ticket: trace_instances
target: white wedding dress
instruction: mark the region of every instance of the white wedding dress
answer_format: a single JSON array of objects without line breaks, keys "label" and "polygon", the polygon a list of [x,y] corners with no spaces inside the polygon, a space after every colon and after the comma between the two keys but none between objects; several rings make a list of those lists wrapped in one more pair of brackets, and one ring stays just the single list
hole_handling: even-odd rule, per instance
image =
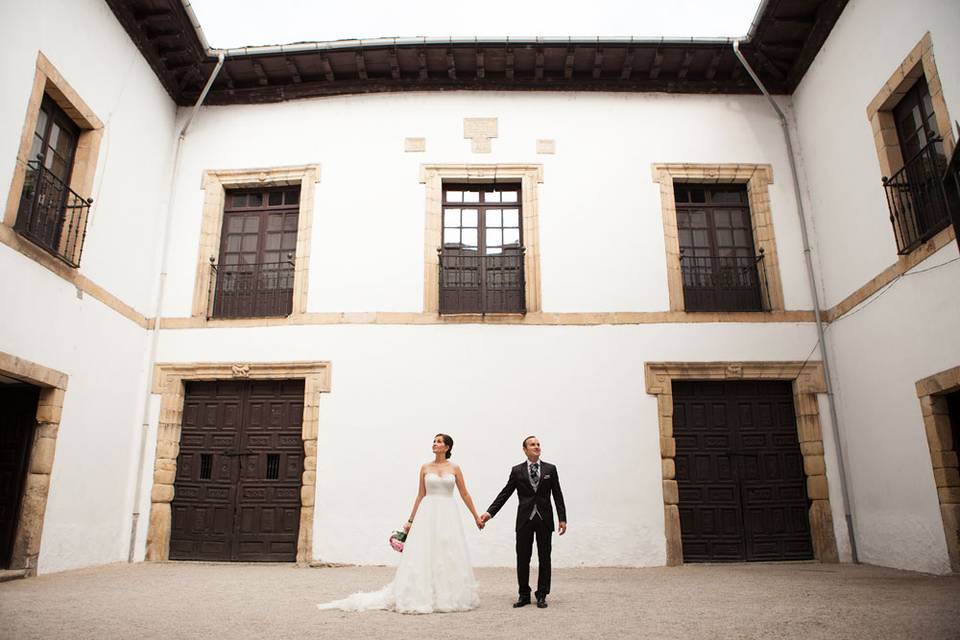
[{"label": "white wedding dress", "polygon": [[393,581],[376,592],[358,592],[344,599],[317,605],[320,610],[337,609],[349,611],[386,610],[420,614],[471,610],[479,605],[478,587],[470,561],[457,502],[454,496],[455,476],[427,473],[424,480],[426,492],[407,538]]}]

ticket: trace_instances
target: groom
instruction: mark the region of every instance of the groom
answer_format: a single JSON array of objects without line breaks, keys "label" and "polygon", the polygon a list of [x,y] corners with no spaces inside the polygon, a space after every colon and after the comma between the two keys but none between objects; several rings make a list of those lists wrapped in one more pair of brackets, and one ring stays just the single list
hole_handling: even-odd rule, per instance
[{"label": "groom", "polygon": [[563,535],[567,528],[565,507],[557,473],[556,466],[540,460],[541,447],[537,437],[530,436],[523,440],[523,450],[528,460],[512,468],[506,485],[480,519],[484,524],[496,515],[516,489],[519,501],[516,525],[517,576],[519,587],[519,600],[512,606],[516,608],[530,604],[529,568],[532,552],[534,536],[536,538],[539,561],[539,569],[536,599],[538,608],[547,608],[546,597],[550,592],[551,570],[551,539],[554,528],[553,509],[549,498],[552,493],[559,519],[559,535]]}]

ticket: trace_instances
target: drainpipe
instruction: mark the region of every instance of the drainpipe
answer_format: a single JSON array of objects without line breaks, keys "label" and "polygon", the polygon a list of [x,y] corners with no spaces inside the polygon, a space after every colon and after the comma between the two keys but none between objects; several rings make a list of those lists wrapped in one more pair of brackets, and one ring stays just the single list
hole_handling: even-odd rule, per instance
[{"label": "drainpipe", "polygon": [[824,368],[825,380],[828,402],[832,425],[832,433],[836,448],[840,483],[844,505],[844,511],[853,563],[859,563],[850,497],[848,487],[849,481],[846,471],[845,457],[839,429],[839,422],[833,389],[832,378],[821,313],[821,308],[812,260],[808,234],[802,200],[794,149],[787,119],[783,111],[769,93],[740,50],[740,40],[733,40],[734,53],[774,110],[779,118],[785,141],[791,170],[796,204],[799,220],[808,281],[813,300],[819,349]]},{"label": "drainpipe", "polygon": [[157,353],[160,325],[161,307],[164,296],[168,265],[168,255],[173,213],[174,191],[183,143],[189,127],[196,116],[224,62],[224,53],[219,51],[217,62],[205,86],[180,132],[177,140],[170,177],[165,225],[163,235],[159,284],[154,307],[155,313],[153,320],[150,349],[146,365],[147,381],[144,397],[138,461],[128,554],[128,562],[133,562],[137,540],[137,533],[139,520],[147,437],[149,430],[149,412],[153,370]]}]

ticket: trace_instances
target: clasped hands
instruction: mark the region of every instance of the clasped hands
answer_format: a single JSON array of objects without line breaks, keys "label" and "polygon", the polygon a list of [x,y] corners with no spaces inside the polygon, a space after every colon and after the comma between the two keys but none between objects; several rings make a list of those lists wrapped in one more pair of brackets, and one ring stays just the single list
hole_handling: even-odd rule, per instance
[{"label": "clasped hands", "polygon": [[[480,530],[484,529],[485,525],[492,517],[488,512],[484,512],[476,520],[477,525]],[[558,523],[559,535],[564,535],[567,529],[567,524],[564,520]]]}]

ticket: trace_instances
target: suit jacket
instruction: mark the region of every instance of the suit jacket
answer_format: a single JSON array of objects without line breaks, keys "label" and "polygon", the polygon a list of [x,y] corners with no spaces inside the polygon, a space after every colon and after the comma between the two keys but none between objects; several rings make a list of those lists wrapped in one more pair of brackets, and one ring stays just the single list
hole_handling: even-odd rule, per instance
[{"label": "suit jacket", "polygon": [[566,511],[556,466],[540,460],[540,481],[535,492],[530,480],[528,470],[528,462],[524,462],[512,468],[505,486],[487,510],[491,517],[495,516],[515,490],[518,496],[518,505],[516,531],[530,518],[535,505],[546,524],[554,530],[553,510],[550,499],[551,493],[556,506],[559,522],[566,522]]}]

